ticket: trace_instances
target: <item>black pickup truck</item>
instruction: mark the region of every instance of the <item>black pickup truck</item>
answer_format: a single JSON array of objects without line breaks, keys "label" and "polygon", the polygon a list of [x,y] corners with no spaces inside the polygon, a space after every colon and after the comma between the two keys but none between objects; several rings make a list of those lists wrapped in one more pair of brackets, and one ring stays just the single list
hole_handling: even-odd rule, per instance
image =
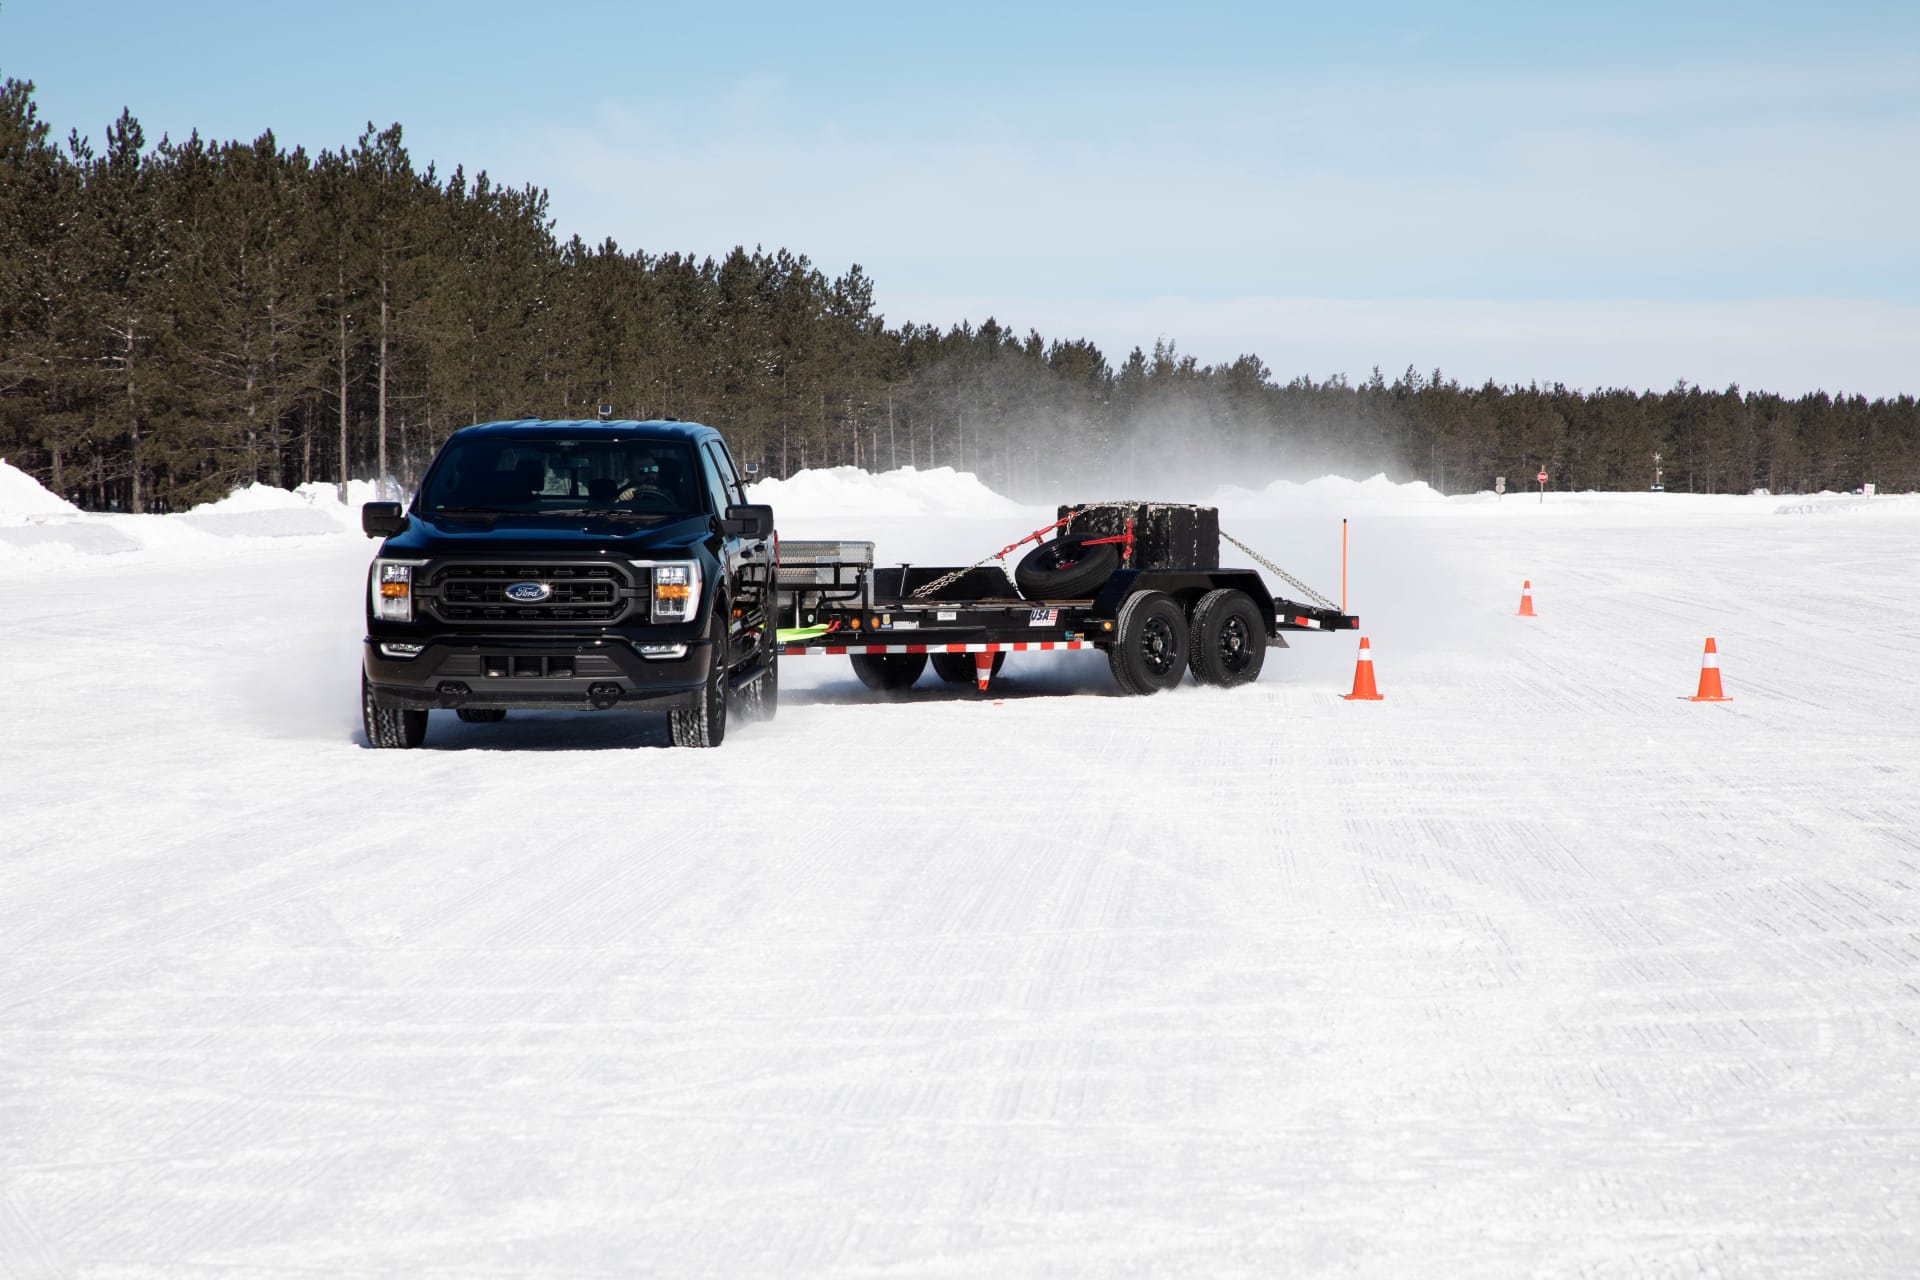
[{"label": "black pickup truck", "polygon": [[725,737],[730,703],[744,719],[770,720],[777,710],[779,649],[773,616],[776,545],[771,507],[746,503],[739,469],[717,430],[681,421],[517,421],[483,423],[454,432],[435,456],[410,504],[368,502],[361,513],[364,532],[385,539],[369,571],[361,706],[367,742],[375,748],[412,748],[424,740],[430,709],[449,709],[466,721],[497,722],[511,709],[637,709],[668,712],[671,740],[679,746],[718,747]]}]

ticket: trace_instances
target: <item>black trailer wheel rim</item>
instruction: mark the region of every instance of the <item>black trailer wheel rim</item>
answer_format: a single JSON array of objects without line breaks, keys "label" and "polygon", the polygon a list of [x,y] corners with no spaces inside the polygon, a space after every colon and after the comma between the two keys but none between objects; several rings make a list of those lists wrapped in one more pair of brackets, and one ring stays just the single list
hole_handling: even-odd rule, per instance
[{"label": "black trailer wheel rim", "polygon": [[1164,677],[1182,660],[1175,653],[1173,630],[1168,620],[1159,616],[1152,616],[1144,620],[1141,632],[1141,651],[1144,663],[1152,675]]},{"label": "black trailer wheel rim", "polygon": [[1252,661],[1251,638],[1245,619],[1236,614],[1231,614],[1221,624],[1217,645],[1217,650],[1222,667],[1229,672],[1237,674],[1246,670]]}]

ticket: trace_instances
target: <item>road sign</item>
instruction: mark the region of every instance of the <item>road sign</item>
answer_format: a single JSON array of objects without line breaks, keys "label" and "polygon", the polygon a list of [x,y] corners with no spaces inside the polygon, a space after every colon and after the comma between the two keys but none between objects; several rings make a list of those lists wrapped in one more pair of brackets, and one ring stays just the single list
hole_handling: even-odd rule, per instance
[{"label": "road sign", "polygon": [[1543,470],[1538,473],[1536,478],[1538,483],[1543,484],[1547,482],[1548,478],[1548,474]]}]

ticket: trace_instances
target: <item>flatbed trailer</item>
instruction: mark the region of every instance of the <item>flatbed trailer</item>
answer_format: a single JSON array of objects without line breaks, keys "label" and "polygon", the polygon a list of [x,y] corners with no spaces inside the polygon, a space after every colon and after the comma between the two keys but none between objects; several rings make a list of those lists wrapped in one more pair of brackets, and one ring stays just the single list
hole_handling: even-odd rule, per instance
[{"label": "flatbed trailer", "polygon": [[896,694],[913,685],[930,661],[943,680],[986,687],[1007,653],[1091,649],[1106,651],[1118,685],[1127,694],[1149,694],[1178,685],[1189,669],[1202,684],[1234,686],[1257,679],[1267,647],[1287,647],[1287,633],[1356,629],[1358,618],[1334,608],[1274,596],[1257,570],[1236,568],[1119,568],[1086,597],[1024,599],[1000,566],[874,566],[874,544],[855,541],[783,541],[780,547],[777,579],[780,652],[783,656],[846,655],[867,687]]}]

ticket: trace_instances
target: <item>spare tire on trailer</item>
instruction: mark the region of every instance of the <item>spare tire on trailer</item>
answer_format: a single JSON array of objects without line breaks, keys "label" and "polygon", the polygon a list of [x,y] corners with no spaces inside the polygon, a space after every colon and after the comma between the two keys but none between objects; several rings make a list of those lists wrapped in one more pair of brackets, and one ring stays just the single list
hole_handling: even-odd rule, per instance
[{"label": "spare tire on trailer", "polygon": [[1015,570],[1015,582],[1023,597],[1032,600],[1059,600],[1091,597],[1120,566],[1121,557],[1116,543],[1098,542],[1091,536],[1065,536],[1039,544],[1020,561]]},{"label": "spare tire on trailer", "polygon": [[[977,683],[977,672],[976,653],[934,653],[930,659],[936,675],[946,683],[957,685],[972,686]],[[997,676],[1004,664],[1005,651],[992,653],[990,676]]]}]

